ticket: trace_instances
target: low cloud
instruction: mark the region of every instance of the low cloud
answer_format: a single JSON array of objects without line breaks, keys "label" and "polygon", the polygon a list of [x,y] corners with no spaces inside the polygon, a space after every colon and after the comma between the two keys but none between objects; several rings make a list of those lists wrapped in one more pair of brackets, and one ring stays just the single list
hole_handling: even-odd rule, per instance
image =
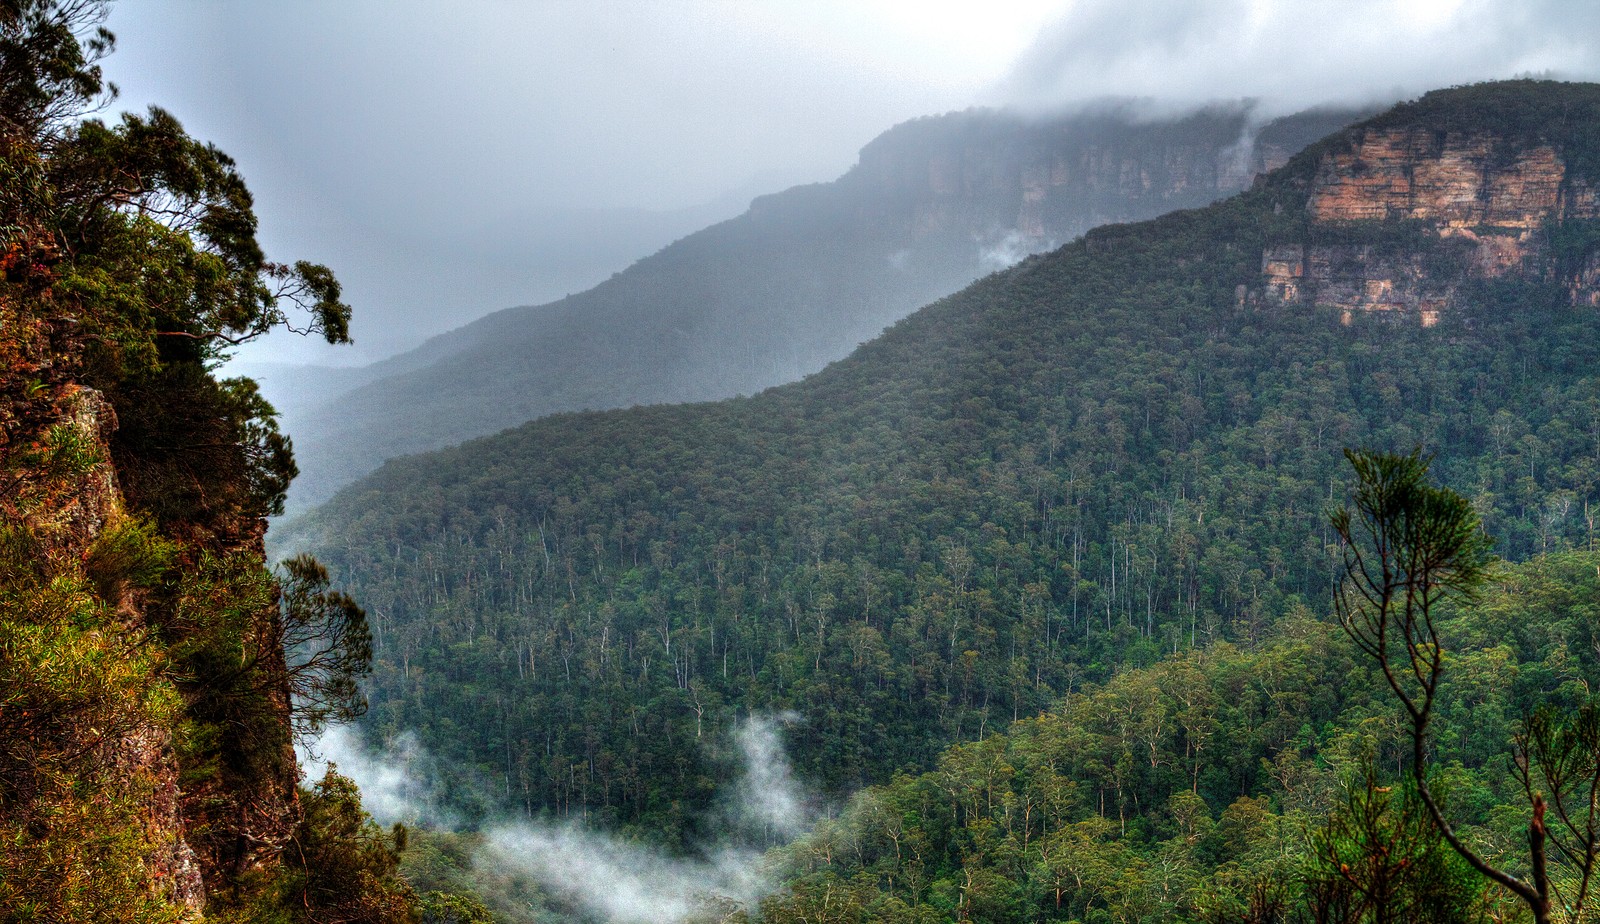
[{"label": "low cloud", "polygon": [[1001,234],[995,234],[978,242],[980,267],[987,272],[994,272],[1006,269],[1020,262],[1029,255],[1051,249],[1056,245],[1052,242],[1043,242],[1014,229]]},{"label": "low cloud", "polygon": [[1103,96],[1159,98],[1174,106],[1224,98],[1259,97],[1270,116],[1322,103],[1365,103],[1413,96],[1438,87],[1532,74],[1591,80],[1600,74],[1600,9],[1588,0],[1537,0],[1517,4],[1480,0],[1402,4],[1387,0],[1231,0],[1200,5],[1180,0],[1079,0],[1042,32],[995,91],[996,101],[1039,112],[1067,108]]},{"label": "low cloud", "polygon": [[710,916],[730,907],[752,907],[775,887],[759,853],[751,850],[728,850],[697,860],[681,860],[573,826],[555,828],[518,824],[490,829],[476,861],[530,876],[553,893],[589,913],[616,924],[659,924],[688,921]]},{"label": "low cloud", "polygon": [[397,737],[380,750],[370,749],[360,732],[348,725],[328,728],[311,747],[300,749],[299,756],[303,774],[310,781],[320,779],[331,765],[341,774],[356,782],[361,791],[363,807],[379,822],[386,825],[396,822],[417,823],[449,828],[458,823],[454,814],[443,807],[431,780],[433,775],[428,768],[431,760],[413,733],[407,732]]}]

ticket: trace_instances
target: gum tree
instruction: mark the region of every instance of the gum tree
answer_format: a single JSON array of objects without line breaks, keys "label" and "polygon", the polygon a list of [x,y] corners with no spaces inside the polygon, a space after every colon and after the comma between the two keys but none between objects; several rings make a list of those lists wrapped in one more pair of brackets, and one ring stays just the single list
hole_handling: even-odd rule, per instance
[{"label": "gum tree", "polygon": [[[1600,845],[1600,716],[1592,705],[1570,714],[1545,706],[1530,716],[1516,740],[1513,761],[1529,804],[1527,880],[1491,863],[1466,843],[1447,817],[1429,781],[1429,732],[1448,658],[1438,622],[1445,600],[1471,601],[1487,577],[1491,542],[1469,502],[1453,491],[1428,484],[1429,459],[1417,452],[1401,455],[1346,450],[1358,479],[1352,508],[1335,511],[1330,519],[1343,547],[1343,575],[1333,598],[1340,623],[1359,648],[1374,662],[1408,718],[1416,793],[1444,841],[1478,872],[1527,904],[1537,922],[1583,917]],[[1559,877],[1552,876],[1552,851]]]}]

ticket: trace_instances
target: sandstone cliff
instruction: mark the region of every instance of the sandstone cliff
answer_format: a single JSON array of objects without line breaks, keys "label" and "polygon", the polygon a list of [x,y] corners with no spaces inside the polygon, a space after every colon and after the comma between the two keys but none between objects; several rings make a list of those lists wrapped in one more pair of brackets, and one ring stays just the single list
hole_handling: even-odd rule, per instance
[{"label": "sandstone cliff", "polygon": [[[1557,244],[1565,236],[1589,237],[1589,224],[1600,217],[1600,201],[1593,179],[1573,170],[1558,145],[1487,129],[1453,131],[1427,125],[1379,125],[1354,129],[1319,146],[1297,191],[1302,196],[1308,227],[1293,240],[1268,245],[1261,256],[1262,286],[1255,294],[1273,304],[1314,304],[1337,308],[1347,323],[1359,312],[1380,312],[1431,327],[1466,297],[1464,283],[1515,275],[1563,284],[1573,304],[1600,305],[1600,258],[1580,241],[1577,253]],[[1397,223],[1417,236],[1409,245],[1389,232],[1382,241],[1358,239],[1379,222]]]}]

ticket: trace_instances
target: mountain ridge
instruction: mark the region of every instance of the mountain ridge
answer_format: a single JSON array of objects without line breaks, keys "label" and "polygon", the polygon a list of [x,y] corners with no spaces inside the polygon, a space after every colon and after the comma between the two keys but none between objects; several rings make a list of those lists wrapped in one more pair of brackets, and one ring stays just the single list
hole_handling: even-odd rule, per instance
[{"label": "mountain ridge", "polygon": [[681,239],[590,290],[547,305],[499,311],[433,341],[450,353],[431,362],[419,350],[391,361],[405,370],[343,393],[321,410],[288,418],[304,475],[290,500],[299,509],[326,497],[332,486],[394,454],[438,447],[553,412],[710,399],[757,391],[811,373],[911,310],[986,273],[1105,221],[1154,215],[1177,205],[1198,205],[1244,186],[1252,174],[1280,162],[1301,145],[1356,117],[1347,110],[1316,111],[1255,125],[1249,107],[1240,103],[1166,121],[1140,121],[1123,108],[1043,122],[985,110],[906,122],[864,147],[861,162],[839,179],[756,198],[745,213]]}]

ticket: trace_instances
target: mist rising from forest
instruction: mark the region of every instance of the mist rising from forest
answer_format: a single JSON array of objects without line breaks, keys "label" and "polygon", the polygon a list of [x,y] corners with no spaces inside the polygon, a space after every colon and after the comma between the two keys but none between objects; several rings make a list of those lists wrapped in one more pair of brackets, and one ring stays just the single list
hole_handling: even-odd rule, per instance
[{"label": "mist rising from forest", "polygon": [[[716,842],[702,845],[690,857],[678,856],[588,827],[580,822],[544,822],[502,815],[477,826],[484,844],[473,856],[473,864],[501,875],[524,875],[569,905],[601,919],[622,924],[666,924],[694,919],[713,907],[752,907],[779,886],[779,873],[767,860],[767,850],[799,838],[821,815],[819,802],[796,777],[783,747],[782,730],[797,723],[795,714],[753,715],[731,730],[741,769],[715,812]],[[403,823],[456,831],[463,823],[436,786],[435,761],[408,732],[379,748],[372,747],[354,727],[333,727],[300,756],[308,781],[320,779],[330,764],[359,785],[365,809],[381,824]]]}]

